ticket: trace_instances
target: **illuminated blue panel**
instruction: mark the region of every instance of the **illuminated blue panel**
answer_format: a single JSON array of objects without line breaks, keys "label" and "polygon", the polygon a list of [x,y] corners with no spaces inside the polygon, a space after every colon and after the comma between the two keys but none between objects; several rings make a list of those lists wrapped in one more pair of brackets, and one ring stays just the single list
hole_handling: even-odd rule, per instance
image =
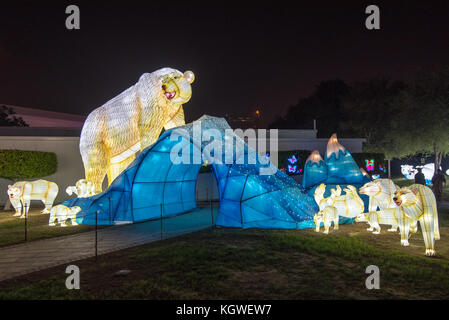
[{"label": "illuminated blue panel", "polygon": [[[156,143],[142,151],[128,168],[119,175],[107,190],[102,193],[89,198],[79,198],[67,200],[63,204],[70,206],[78,205],[83,209],[77,216],[78,223],[95,224],[95,213],[98,212],[98,224],[109,224],[142,221],[181,214],[196,208],[195,194],[196,180],[202,163],[193,163],[193,150],[203,149],[207,143],[194,143],[187,138],[180,138],[176,141],[170,141],[170,134],[177,128],[164,132]],[[290,228],[314,227],[309,223],[318,209],[313,199],[293,179],[277,169],[272,174],[264,175],[262,169],[264,165],[260,163],[258,154],[242,142],[241,154],[247,155],[244,163],[234,163],[212,165],[218,185],[220,204],[216,224],[229,227]],[[200,120],[203,129],[216,129],[225,137],[225,130],[230,128],[224,119],[203,116]],[[169,154],[174,147],[190,151],[190,163],[173,164]],[[192,124],[181,127],[192,136]],[[235,135],[234,139],[241,139]]]}]

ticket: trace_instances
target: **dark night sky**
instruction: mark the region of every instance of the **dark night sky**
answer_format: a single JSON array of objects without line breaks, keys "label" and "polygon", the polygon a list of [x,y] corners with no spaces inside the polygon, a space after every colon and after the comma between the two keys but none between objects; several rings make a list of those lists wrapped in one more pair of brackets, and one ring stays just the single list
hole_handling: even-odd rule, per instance
[{"label": "dark night sky", "polygon": [[[43,1],[17,2],[2,6],[0,16],[0,103],[82,114],[86,114],[135,83],[141,74],[165,66],[194,71],[196,75],[192,100],[185,106],[187,121],[193,120],[205,113],[219,116],[228,113],[250,112],[260,107],[265,124],[311,92],[321,80],[340,78],[350,83],[371,77],[385,75],[395,79],[407,80],[418,68],[433,69],[442,64],[449,64],[449,5],[447,1],[394,1],[384,2],[348,1],[314,1],[313,5],[275,1],[276,6],[251,2],[243,4],[220,1],[199,2],[191,1],[181,7],[169,1],[121,2],[76,1],[51,3]],[[381,30],[370,31],[365,28],[365,7],[370,4],[378,4],[381,12]],[[81,30],[65,30],[65,7],[70,4],[78,4],[81,11]]]}]

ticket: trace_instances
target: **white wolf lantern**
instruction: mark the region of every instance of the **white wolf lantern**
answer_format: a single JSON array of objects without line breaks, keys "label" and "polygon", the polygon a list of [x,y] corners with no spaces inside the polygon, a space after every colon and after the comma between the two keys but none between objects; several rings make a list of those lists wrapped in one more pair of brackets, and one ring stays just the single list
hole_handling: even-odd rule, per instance
[{"label": "white wolf lantern", "polygon": [[77,213],[81,211],[81,207],[77,206],[72,207],[68,207],[63,205],[56,205],[51,209],[50,213],[49,222],[49,226],[55,226],[57,222],[58,223],[59,223],[61,227],[65,227],[69,224],[67,224],[67,220],[71,219],[70,220],[71,225],[79,225],[76,221],[76,217]]},{"label": "white wolf lantern", "polygon": [[81,133],[80,142],[80,152],[83,160],[85,171],[85,178],[93,183],[96,194],[102,191],[102,181],[107,173],[109,185],[135,158],[135,153],[141,151],[155,142],[159,136],[162,129],[167,130],[185,124],[184,113],[182,105],[190,100],[192,92],[191,87],[195,77],[191,71],[182,72],[169,68],[163,68],[151,73],[146,73],[142,75],[137,83],[100,107],[91,112],[86,120]]},{"label": "white wolf lantern", "polygon": [[[59,189],[56,183],[44,180],[37,180],[35,181],[23,181],[17,182],[13,185],[8,185],[7,193],[12,204],[15,209],[15,213],[14,216],[20,216],[23,218],[28,213],[30,206],[30,200],[39,200],[43,202],[45,207],[41,212],[41,213],[45,214],[49,213],[55,199],[58,193]],[[22,203],[26,209],[25,213],[21,215],[22,207]]]},{"label": "white wolf lantern", "polygon": [[423,236],[426,249],[425,254],[428,256],[433,256],[436,254],[434,246],[435,244],[435,240],[439,240],[440,238],[436,200],[434,195],[431,189],[425,186],[419,184],[415,184],[408,187],[401,188],[395,192],[393,199],[397,206],[401,207],[405,215],[410,219],[414,221],[419,220]]}]

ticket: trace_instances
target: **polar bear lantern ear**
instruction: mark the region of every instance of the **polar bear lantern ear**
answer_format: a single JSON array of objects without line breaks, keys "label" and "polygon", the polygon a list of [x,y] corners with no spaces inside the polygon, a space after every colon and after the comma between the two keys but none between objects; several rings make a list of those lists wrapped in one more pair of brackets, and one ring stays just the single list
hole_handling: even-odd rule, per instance
[{"label": "polar bear lantern ear", "polygon": [[8,189],[10,189],[12,186],[13,185],[8,185]]},{"label": "polar bear lantern ear", "polygon": [[185,79],[190,83],[188,84],[192,84],[194,82],[195,78],[195,76],[193,72],[191,71],[186,71],[184,74]]}]

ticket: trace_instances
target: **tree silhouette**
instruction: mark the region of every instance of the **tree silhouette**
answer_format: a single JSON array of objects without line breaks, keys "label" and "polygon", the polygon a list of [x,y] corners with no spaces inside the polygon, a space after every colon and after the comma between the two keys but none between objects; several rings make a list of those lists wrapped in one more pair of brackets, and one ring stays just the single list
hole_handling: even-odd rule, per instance
[{"label": "tree silhouette", "polygon": [[0,107],[0,126],[11,126],[26,127],[30,126],[20,117],[14,116],[16,113],[12,108],[4,105]]},{"label": "tree silhouette", "polygon": [[283,117],[278,117],[274,122],[270,124],[269,128],[292,129],[301,129],[311,127],[314,119],[317,120],[318,137],[327,138],[334,133],[339,131],[339,123],[341,116],[341,104],[342,98],[348,94],[349,88],[345,82],[339,79],[334,80],[322,81],[317,87],[313,94],[305,98],[299,100],[298,104],[288,108],[287,114]]}]

